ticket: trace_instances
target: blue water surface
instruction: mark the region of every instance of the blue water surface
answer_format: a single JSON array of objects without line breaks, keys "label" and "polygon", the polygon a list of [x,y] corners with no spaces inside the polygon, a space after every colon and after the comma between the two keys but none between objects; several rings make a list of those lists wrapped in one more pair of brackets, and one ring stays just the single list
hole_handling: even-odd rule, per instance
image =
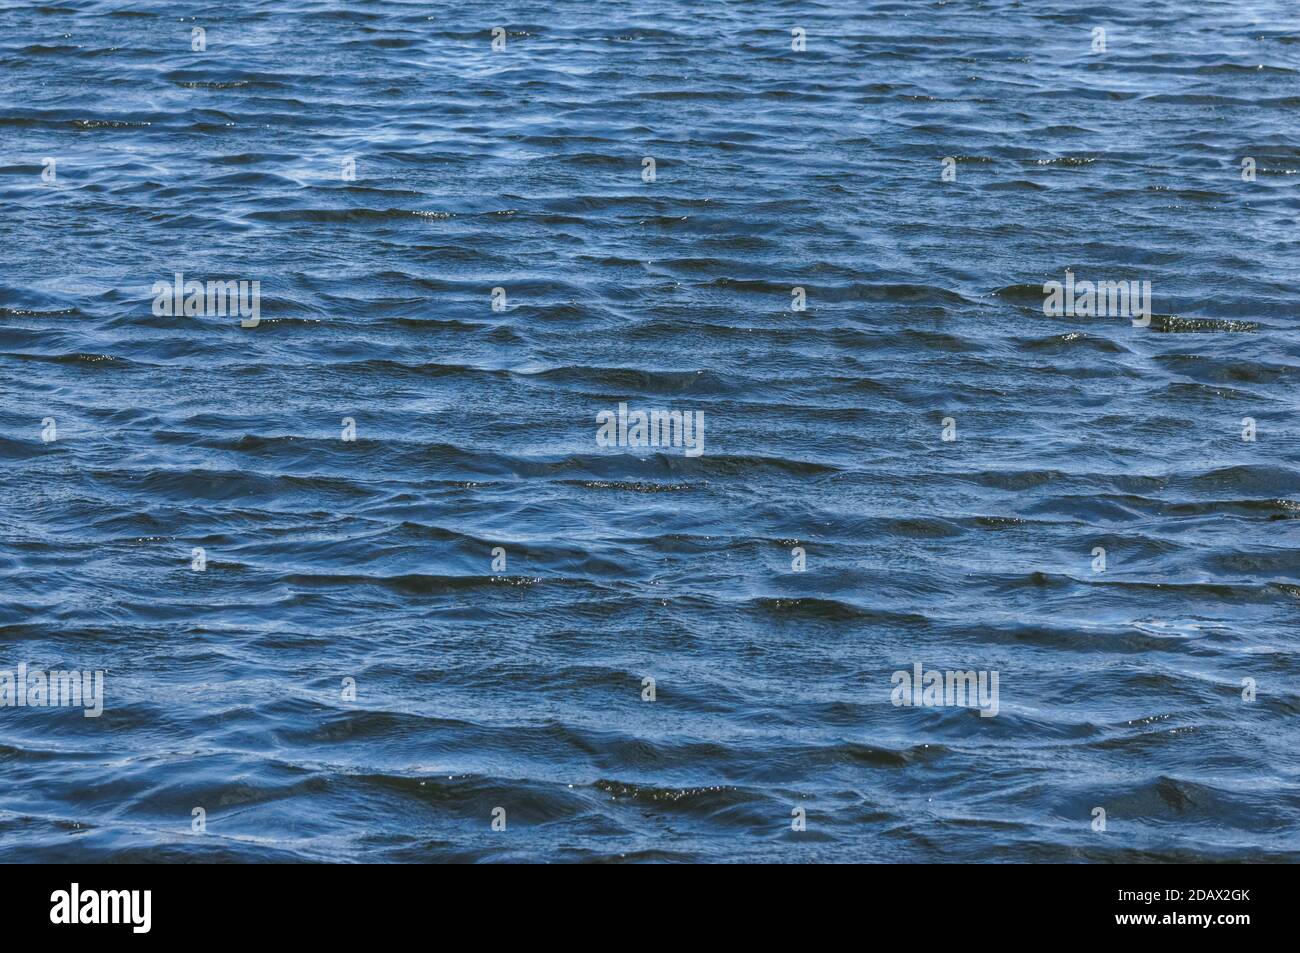
[{"label": "blue water surface", "polygon": [[[1300,336],[1296,332],[1300,192],[1300,7],[1290,0],[835,2],[468,2],[0,0],[0,668],[104,671],[104,714],[68,707],[0,707],[0,861],[1300,861]],[[704,449],[599,445],[596,416],[619,407],[704,414]],[[1152,317],[1044,314],[1044,282],[1150,281]],[[999,708],[894,705],[894,672],[997,672]],[[256,280],[260,317],[155,312],[155,284]]]}]

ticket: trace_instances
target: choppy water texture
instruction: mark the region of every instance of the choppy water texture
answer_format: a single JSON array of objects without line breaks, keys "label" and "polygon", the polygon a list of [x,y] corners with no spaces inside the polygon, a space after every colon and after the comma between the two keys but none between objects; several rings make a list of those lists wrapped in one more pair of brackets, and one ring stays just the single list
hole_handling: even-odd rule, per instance
[{"label": "choppy water texture", "polygon": [[[107,711],[0,709],[0,858],[8,860],[539,860],[954,861],[1300,860],[1297,662],[1300,517],[1296,227],[1300,173],[1300,10],[1291,2],[678,3],[98,2],[0,0],[0,667],[107,669]],[[597,447],[596,414],[618,406],[705,411],[705,454]],[[1115,317],[1045,317],[1042,284],[1070,268],[1080,279],[1151,280],[1155,314],[1149,329]],[[1000,672],[1000,714],[891,705],[891,673],[914,665]],[[261,281],[261,326],[219,316],[153,317],[151,285],[174,274]]]}]

